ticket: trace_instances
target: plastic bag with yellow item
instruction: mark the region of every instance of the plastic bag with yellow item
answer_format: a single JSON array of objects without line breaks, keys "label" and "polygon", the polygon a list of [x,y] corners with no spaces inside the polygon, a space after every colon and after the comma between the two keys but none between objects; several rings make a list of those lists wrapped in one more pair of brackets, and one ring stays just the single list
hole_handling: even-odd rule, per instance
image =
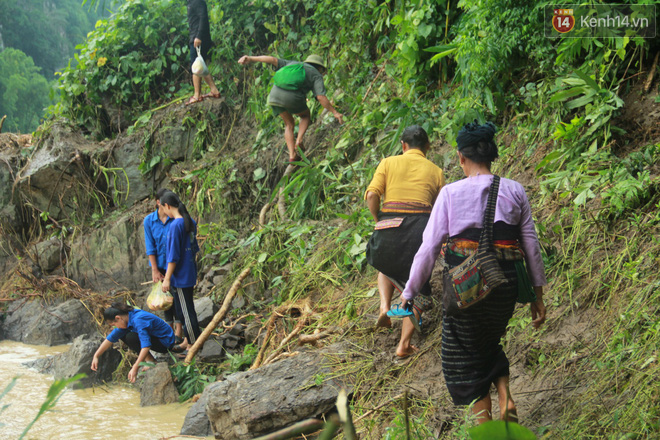
[{"label": "plastic bag with yellow item", "polygon": [[168,292],[162,292],[162,281],[154,284],[152,288],[150,293],[147,298],[147,305],[151,310],[158,311],[163,311],[167,310],[171,308],[173,303],[173,299],[172,295]]}]

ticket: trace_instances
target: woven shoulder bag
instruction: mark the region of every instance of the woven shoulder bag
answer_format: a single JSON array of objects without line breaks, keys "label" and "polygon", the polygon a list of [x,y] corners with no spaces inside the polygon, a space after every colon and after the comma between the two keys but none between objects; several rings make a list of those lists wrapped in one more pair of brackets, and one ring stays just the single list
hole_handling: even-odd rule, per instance
[{"label": "woven shoulder bag", "polygon": [[508,281],[497,260],[493,248],[493,229],[494,217],[500,180],[500,176],[494,176],[490,189],[477,251],[459,265],[450,269],[446,268],[443,275],[443,303],[446,315],[454,315],[486,298],[492,290]]}]

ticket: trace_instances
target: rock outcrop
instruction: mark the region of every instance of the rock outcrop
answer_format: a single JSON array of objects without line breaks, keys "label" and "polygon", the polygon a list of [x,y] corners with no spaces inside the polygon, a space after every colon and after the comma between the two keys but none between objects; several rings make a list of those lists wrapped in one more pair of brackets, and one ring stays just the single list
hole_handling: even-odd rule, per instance
[{"label": "rock outcrop", "polygon": [[186,415],[180,434],[183,435],[203,437],[213,436],[213,433],[209,419],[206,413],[206,409],[208,401],[209,394],[203,393],[199,400],[193,404],[193,405]]},{"label": "rock outcrop", "polygon": [[149,369],[144,372],[144,378],[140,383],[140,406],[148,406],[168,404],[178,402],[179,394],[173,381],[172,375],[166,362],[158,362],[156,366]]},{"label": "rock outcrop", "polygon": [[122,358],[121,354],[115,349],[109,349],[100,357],[97,371],[92,371],[90,367],[95,352],[104,339],[101,335],[81,335],[75,339],[71,347],[67,352],[26,363],[27,366],[45,374],[51,374],[57,379],[67,379],[81,373],[86,373],[86,377],[74,383],[73,388],[85,388],[111,381],[113,373],[117,368]]},{"label": "rock outcrop", "polygon": [[57,304],[47,304],[44,300],[24,301],[16,301],[10,306],[7,318],[2,324],[4,338],[29,344],[53,346],[70,343],[77,337],[84,334],[94,334],[97,330],[95,321],[85,306],[77,298]]},{"label": "rock outcrop", "polygon": [[94,162],[103,152],[103,147],[96,143],[87,140],[80,134],[56,123],[41,147],[37,149],[16,178],[16,186],[22,198],[41,213],[46,213],[54,219],[81,218],[93,212],[97,207],[97,198],[91,195],[92,192],[105,190],[105,180],[93,178],[98,174],[94,171]]},{"label": "rock outcrop", "polygon": [[[223,381],[209,385],[201,396],[206,402],[206,413],[216,439],[225,440],[240,440],[249,439],[272,432],[304,419],[324,414],[334,407],[338,392],[344,385],[335,379],[328,379],[331,373],[330,368],[324,365],[326,354],[344,352],[338,344],[319,351],[305,352],[257,369],[230,375]],[[198,404],[186,419],[200,419],[200,409]],[[182,435],[193,431],[182,430]]]},{"label": "rock outcrop", "polygon": [[143,217],[134,212],[125,214],[103,228],[95,229],[88,234],[80,237],[72,243],[68,267],[69,276],[83,287],[97,290],[124,289],[134,290],[140,287],[140,283],[150,279],[145,251],[142,225]]}]

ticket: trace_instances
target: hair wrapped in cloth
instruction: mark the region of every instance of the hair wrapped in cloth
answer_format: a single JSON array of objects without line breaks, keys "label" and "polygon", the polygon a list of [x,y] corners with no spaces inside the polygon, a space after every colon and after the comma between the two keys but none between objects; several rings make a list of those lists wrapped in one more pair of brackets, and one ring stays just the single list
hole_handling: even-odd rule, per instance
[{"label": "hair wrapped in cloth", "polygon": [[488,122],[480,126],[475,119],[475,122],[466,124],[459,132],[456,139],[457,141],[457,146],[459,151],[469,146],[477,144],[481,141],[486,142],[491,142],[496,131],[496,127],[492,122]]}]

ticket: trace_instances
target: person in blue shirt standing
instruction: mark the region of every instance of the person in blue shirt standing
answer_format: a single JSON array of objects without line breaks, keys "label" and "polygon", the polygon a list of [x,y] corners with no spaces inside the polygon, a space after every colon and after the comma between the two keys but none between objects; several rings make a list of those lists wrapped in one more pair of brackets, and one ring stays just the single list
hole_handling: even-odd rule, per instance
[{"label": "person in blue shirt standing", "polygon": [[198,320],[193,300],[193,290],[197,280],[197,272],[195,256],[199,249],[196,238],[196,224],[189,214],[185,206],[173,192],[167,191],[161,197],[160,202],[166,214],[173,219],[167,235],[166,255],[167,269],[162,284],[162,288],[164,292],[172,290],[172,294],[177,315],[183,318],[185,339],[183,343],[175,347],[177,351],[185,348],[194,343],[201,333],[199,327]]},{"label": "person in blue shirt standing", "polygon": [[[146,251],[151,269],[152,275],[152,281],[155,283],[162,281],[166,272],[166,247],[167,233],[173,219],[166,215],[160,203],[160,199],[167,189],[163,188],[157,191],[156,196],[156,210],[144,218],[143,225]],[[171,308],[163,312],[165,316],[165,321],[173,327],[176,336],[180,338],[182,335],[182,327],[180,319],[180,315],[175,316],[175,309]]]},{"label": "person in blue shirt standing", "polygon": [[149,350],[164,353],[172,349],[175,343],[175,336],[171,327],[159,317],[153,314],[130,306],[119,301],[104,310],[104,319],[106,323],[116,327],[102,343],[95,353],[91,365],[92,372],[97,370],[100,356],[114,344],[121,339],[128,345],[130,349],[138,353],[138,357],[128,374],[128,379],[132,384],[136,380],[140,364],[145,361],[150,362],[156,362]]}]

